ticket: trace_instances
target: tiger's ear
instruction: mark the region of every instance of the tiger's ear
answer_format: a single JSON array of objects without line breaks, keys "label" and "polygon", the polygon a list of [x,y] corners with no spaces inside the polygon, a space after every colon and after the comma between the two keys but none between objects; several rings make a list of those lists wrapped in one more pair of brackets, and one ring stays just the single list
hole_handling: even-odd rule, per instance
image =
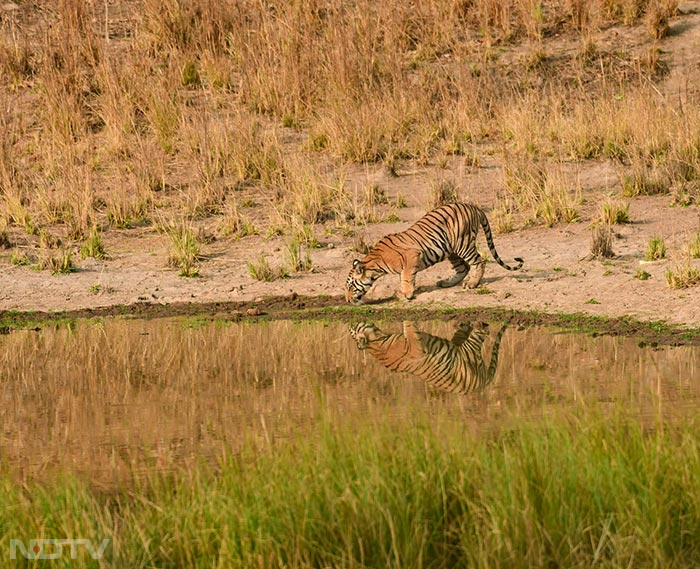
[{"label": "tiger's ear", "polygon": [[357,269],[362,267],[362,264],[360,260],[356,259],[354,259],[352,264],[353,268]]}]

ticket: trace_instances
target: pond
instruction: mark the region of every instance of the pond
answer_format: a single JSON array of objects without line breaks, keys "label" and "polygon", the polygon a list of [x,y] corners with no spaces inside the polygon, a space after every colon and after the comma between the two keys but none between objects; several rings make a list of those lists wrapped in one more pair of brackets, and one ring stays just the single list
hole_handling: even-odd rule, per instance
[{"label": "pond", "polygon": [[153,320],[105,319],[44,328],[38,331],[21,330],[0,336],[0,457],[19,478],[41,476],[66,469],[84,474],[92,483],[108,487],[130,475],[215,460],[245,444],[277,445],[302,435],[321,421],[393,424],[397,429],[408,428],[419,418],[439,424],[457,422],[476,434],[551,414],[565,414],[582,406],[606,412],[623,406],[645,419],[692,414],[700,407],[700,350],[696,347],[640,347],[633,338],[585,335],[470,321],[356,322],[283,321],[230,323],[157,319]]}]

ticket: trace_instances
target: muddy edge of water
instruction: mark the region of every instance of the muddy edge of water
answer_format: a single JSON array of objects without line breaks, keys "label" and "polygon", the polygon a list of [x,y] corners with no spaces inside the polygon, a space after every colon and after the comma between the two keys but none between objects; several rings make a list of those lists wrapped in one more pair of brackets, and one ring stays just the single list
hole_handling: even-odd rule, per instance
[{"label": "muddy edge of water", "polygon": [[294,294],[286,296],[266,298],[247,302],[185,303],[160,304],[142,303],[58,312],[32,312],[0,311],[0,334],[21,328],[39,328],[45,324],[67,320],[121,316],[141,318],[180,317],[232,321],[263,319],[328,319],[350,321],[368,317],[387,320],[450,320],[461,318],[507,321],[514,325],[531,326],[551,326],[565,330],[593,334],[635,337],[651,345],[700,345],[700,328],[687,328],[659,321],[649,322],[625,318],[596,317],[580,313],[569,314],[561,313],[551,314],[534,311],[517,311],[495,308],[455,308],[447,306],[412,306],[391,301],[381,301],[355,306],[346,304],[340,296],[305,297]]}]

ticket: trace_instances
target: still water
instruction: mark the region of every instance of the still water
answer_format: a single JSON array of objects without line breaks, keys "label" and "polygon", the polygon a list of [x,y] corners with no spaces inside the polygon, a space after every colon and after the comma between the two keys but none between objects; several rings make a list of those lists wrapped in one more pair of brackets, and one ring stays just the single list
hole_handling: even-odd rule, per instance
[{"label": "still water", "polygon": [[410,428],[416,419],[458,422],[473,432],[485,432],[507,421],[525,421],[585,407],[604,411],[622,406],[648,418],[695,413],[700,407],[700,349],[692,347],[639,348],[636,339],[589,336],[474,322],[337,322],[195,323],[169,319],[146,321],[119,319],[83,322],[35,331],[16,331],[0,337],[0,457],[18,477],[46,475],[65,468],[84,474],[94,483],[108,486],[124,476],[211,460],[244,444],[276,445],[302,435],[320,421],[394,423],[397,429]]}]

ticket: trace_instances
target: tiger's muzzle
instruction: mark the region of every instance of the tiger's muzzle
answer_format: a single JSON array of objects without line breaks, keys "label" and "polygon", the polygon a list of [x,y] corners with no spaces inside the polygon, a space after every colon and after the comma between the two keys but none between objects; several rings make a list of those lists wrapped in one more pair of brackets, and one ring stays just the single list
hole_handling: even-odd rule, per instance
[{"label": "tiger's muzzle", "polygon": [[346,302],[350,302],[354,304],[358,304],[361,302],[362,298],[366,292],[366,289],[357,286],[357,283],[353,280],[349,278],[346,283],[345,292],[345,296]]},{"label": "tiger's muzzle", "polygon": [[345,294],[346,302],[348,302],[354,304],[360,304],[363,296],[363,293],[357,293],[353,294],[351,291],[346,289]]}]

